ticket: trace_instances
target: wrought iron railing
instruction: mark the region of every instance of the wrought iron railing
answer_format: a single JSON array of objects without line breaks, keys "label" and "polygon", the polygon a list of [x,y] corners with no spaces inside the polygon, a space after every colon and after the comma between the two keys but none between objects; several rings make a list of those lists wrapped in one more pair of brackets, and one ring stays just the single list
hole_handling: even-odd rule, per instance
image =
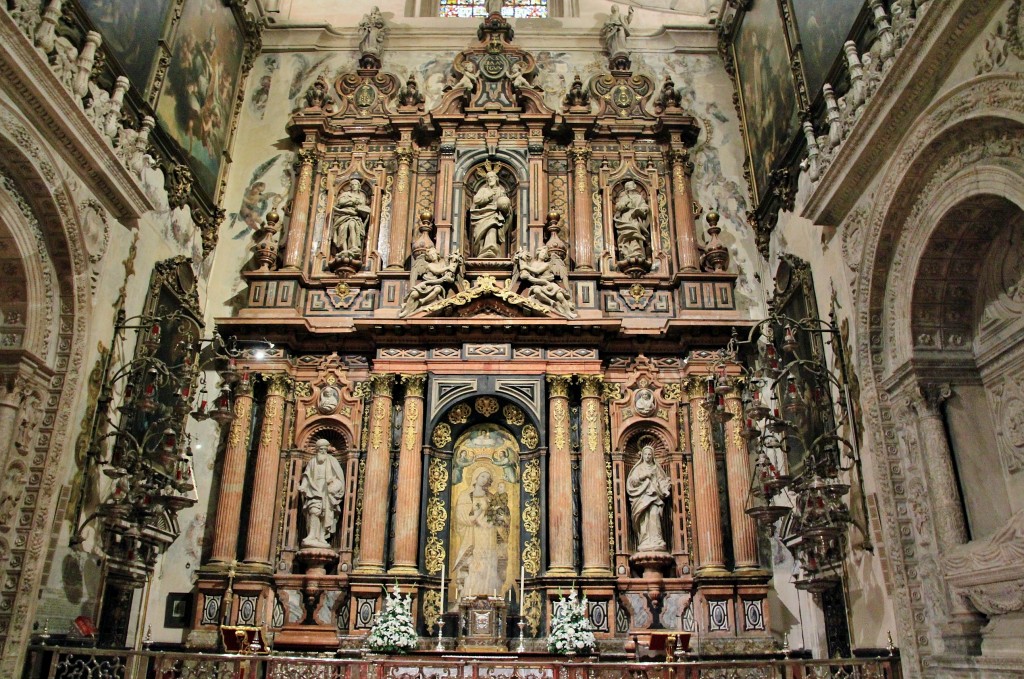
[{"label": "wrought iron railing", "polygon": [[141,652],[49,646],[32,646],[25,679],[401,679],[902,679],[898,656],[820,660],[775,659],[722,661],[705,661],[683,658],[671,663],[599,662],[583,659],[561,661],[518,659],[429,658],[421,656],[355,659],[345,659],[280,655],[259,656],[145,651]]}]

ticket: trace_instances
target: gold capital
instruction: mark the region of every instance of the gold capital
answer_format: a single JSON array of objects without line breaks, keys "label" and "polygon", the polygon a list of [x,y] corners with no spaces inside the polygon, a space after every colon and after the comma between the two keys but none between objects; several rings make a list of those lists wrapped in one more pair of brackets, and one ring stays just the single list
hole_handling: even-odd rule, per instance
[{"label": "gold capital", "polygon": [[572,376],[570,375],[548,375],[547,380],[549,384],[549,397],[556,398],[560,397],[564,398],[568,398],[568,391]]},{"label": "gold capital", "polygon": [[271,396],[284,398],[291,392],[294,385],[292,378],[287,373],[273,373],[262,375],[267,382],[268,386],[267,396]]},{"label": "gold capital", "polygon": [[578,378],[582,388],[581,396],[585,398],[594,397],[600,397],[603,380],[603,375],[593,374],[588,375],[579,375]]},{"label": "gold capital", "polygon": [[400,376],[401,381],[406,387],[406,397],[423,397],[427,376],[424,372],[417,374],[404,374]]},{"label": "gold capital", "polygon": [[392,388],[395,382],[395,375],[387,373],[379,373],[371,375],[370,380],[372,384],[372,392],[375,397],[379,396],[392,397]]}]

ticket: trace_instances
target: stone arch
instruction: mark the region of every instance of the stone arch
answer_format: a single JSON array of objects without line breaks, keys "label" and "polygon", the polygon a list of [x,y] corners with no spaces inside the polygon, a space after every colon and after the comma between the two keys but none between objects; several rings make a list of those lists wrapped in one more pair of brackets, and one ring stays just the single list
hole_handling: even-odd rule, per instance
[{"label": "stone arch", "polygon": [[338,451],[348,451],[354,449],[355,445],[351,431],[345,424],[335,421],[320,419],[306,426],[295,438],[299,448],[310,453],[314,449],[316,440],[320,438],[326,438]]},{"label": "stone arch", "polygon": [[[956,534],[954,512],[936,492],[934,469],[951,464],[948,452],[943,459],[928,458],[928,445],[898,425],[908,413],[922,413],[931,401],[904,367],[906,357],[899,347],[910,346],[913,330],[910,310],[914,299],[913,281],[928,243],[943,216],[972,195],[1013,195],[1008,177],[1021,184],[1020,164],[1010,157],[1024,126],[1024,82],[1011,74],[989,74],[964,83],[940,97],[917,119],[880,177],[871,203],[850,213],[850,229],[862,215],[861,244],[850,253],[858,264],[851,268],[858,273],[853,297],[856,364],[862,385],[866,437],[879,490],[881,528],[889,557],[888,567],[904,662],[910,676],[919,676],[928,656],[978,641],[972,636],[970,615],[951,596],[940,567],[942,551],[935,536]],[[950,619],[963,621],[960,638],[946,636]],[[919,497],[921,489],[927,489],[927,499]]]},{"label": "stone arch", "polygon": [[[84,364],[89,307],[88,260],[81,238],[82,231],[71,194],[57,170],[59,164],[30,123],[0,102],[0,193],[5,194],[3,216],[24,254],[27,300],[43,299],[42,315],[27,320],[23,346],[28,352],[18,365],[4,365],[4,372],[16,375],[3,391],[24,403],[37,398],[39,407],[23,408],[24,417],[33,416],[25,425],[35,430],[22,439],[29,445],[18,450],[13,445],[7,455],[21,455],[29,469],[29,481],[21,498],[15,529],[9,536],[4,578],[18,594],[1,618],[0,653],[4,658],[0,674],[18,673],[34,618],[38,588],[49,567],[45,563],[59,485],[63,483],[73,449],[68,443],[80,378],[88,372]],[[40,262],[49,260],[51,275]]]},{"label": "stone arch", "polygon": [[663,425],[652,421],[641,421],[632,424],[623,430],[619,438],[615,449],[623,451],[627,462],[627,467],[635,461],[641,447],[647,442],[654,446],[656,459],[664,460],[669,453],[673,452],[673,436]]}]

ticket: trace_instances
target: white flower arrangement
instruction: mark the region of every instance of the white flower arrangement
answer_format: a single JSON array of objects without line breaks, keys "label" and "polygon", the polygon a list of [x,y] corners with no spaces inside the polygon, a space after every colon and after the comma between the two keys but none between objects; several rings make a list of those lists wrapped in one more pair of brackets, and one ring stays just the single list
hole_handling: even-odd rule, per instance
[{"label": "white flower arrangement", "polygon": [[411,610],[411,596],[407,594],[403,598],[396,584],[390,595],[385,589],[385,596],[381,611],[376,620],[367,638],[367,646],[371,651],[381,653],[403,653],[416,648],[418,640],[413,621]]},{"label": "white flower arrangement", "polygon": [[596,642],[588,617],[588,603],[585,595],[582,600],[577,599],[576,591],[572,591],[568,599],[563,597],[556,603],[547,642],[548,651],[564,655],[572,655],[588,653],[594,649]]}]

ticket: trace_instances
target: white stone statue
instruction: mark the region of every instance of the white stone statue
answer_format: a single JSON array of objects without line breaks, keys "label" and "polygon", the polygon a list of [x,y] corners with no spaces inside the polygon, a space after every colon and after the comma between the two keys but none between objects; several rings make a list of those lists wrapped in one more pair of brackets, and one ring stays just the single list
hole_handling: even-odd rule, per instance
[{"label": "white stone statue", "polygon": [[400,317],[405,317],[447,296],[449,292],[457,289],[463,280],[463,260],[460,253],[455,252],[443,258],[434,247],[430,247],[412,263],[410,290],[400,312]]},{"label": "white stone statue", "polygon": [[629,262],[649,262],[650,258],[647,254],[650,240],[650,207],[634,181],[627,181],[615,202],[613,221],[617,247],[620,261]]},{"label": "white stone statue", "polygon": [[325,438],[316,441],[316,454],[306,465],[300,482],[299,491],[302,500],[308,535],[302,540],[302,547],[331,549],[329,541],[335,531],[341,502],[344,493],[345,481],[344,473],[339,462],[331,454],[331,445]]},{"label": "white stone statue", "polygon": [[362,18],[358,27],[361,34],[360,51],[361,55],[371,55],[379,58],[383,49],[383,44],[388,32],[384,19],[376,5],[370,12]]},{"label": "white stone statue", "polygon": [[495,258],[503,255],[503,248],[509,229],[509,221],[512,215],[511,202],[495,171],[491,170],[486,173],[484,181],[473,196],[470,212],[471,232],[474,256],[478,258]]},{"label": "white stone statue", "polygon": [[567,318],[577,318],[577,311],[569,293],[567,268],[560,256],[553,256],[551,250],[545,245],[539,247],[533,255],[529,254],[524,247],[516,253],[513,259],[513,270],[507,288],[515,291],[520,282],[524,283],[523,296],[534,300]]},{"label": "white stone statue", "polygon": [[618,6],[613,4],[609,18],[602,27],[602,38],[607,54],[611,57],[622,54],[628,54],[626,39],[630,34],[629,28],[633,15],[634,9],[631,5],[626,15],[622,15]]},{"label": "white stone statue", "polygon": [[338,256],[346,256],[352,259],[360,259],[370,214],[370,209],[358,178],[352,178],[347,189],[339,193],[334,203],[331,227],[331,241]]},{"label": "white stone statue", "polygon": [[500,15],[504,3],[503,0],[485,0],[485,10],[488,15],[496,14]]},{"label": "white stone statue", "polygon": [[627,478],[627,494],[630,500],[632,521],[637,543],[636,552],[665,552],[667,548],[662,529],[662,519],[665,502],[670,497],[670,480],[654,457],[653,447],[646,445],[641,449],[640,460],[634,465]]}]

